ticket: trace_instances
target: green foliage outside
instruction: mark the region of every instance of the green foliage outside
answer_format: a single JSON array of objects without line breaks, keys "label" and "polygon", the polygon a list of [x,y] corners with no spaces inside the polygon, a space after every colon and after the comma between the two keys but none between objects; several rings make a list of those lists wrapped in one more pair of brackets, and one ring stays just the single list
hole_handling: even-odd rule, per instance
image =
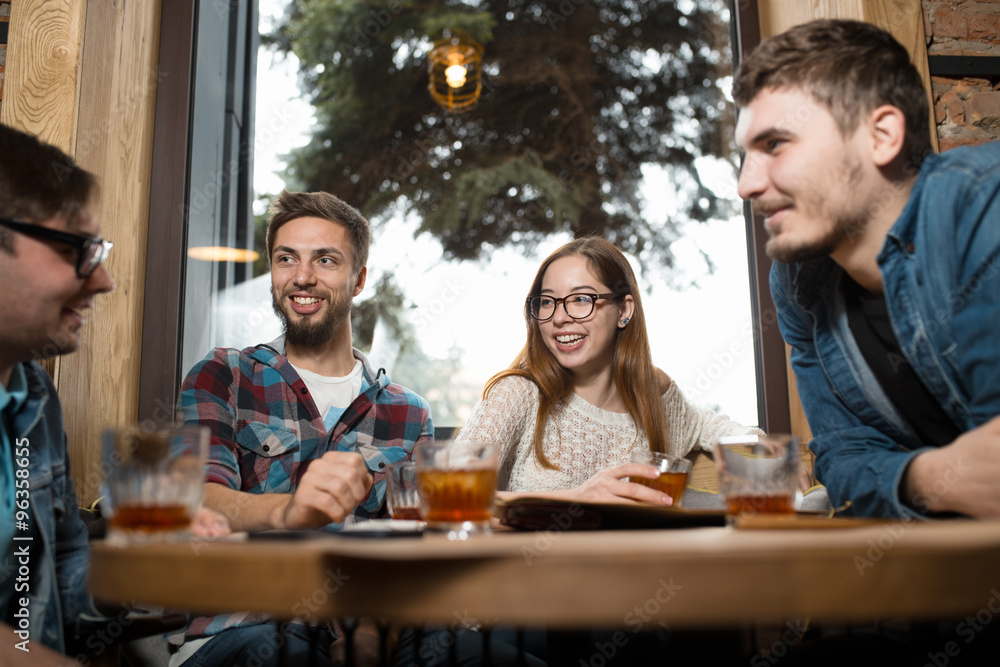
[{"label": "green foliage outside", "polygon": [[[600,234],[668,277],[675,262],[670,245],[681,236],[684,224],[727,217],[736,211],[732,202],[715,197],[695,167],[697,158],[708,155],[732,161],[733,116],[722,89],[732,72],[727,3],[722,0],[566,0],[557,3],[520,0],[291,0],[284,20],[262,40],[267,46],[295,54],[300,62],[300,85],[315,107],[317,123],[307,144],[291,153],[285,181],[288,190],[327,190],[358,208],[372,223],[377,236],[380,221],[399,214],[415,221],[416,234],[430,234],[441,243],[446,258],[463,261],[488,258],[492,249],[510,245],[530,252],[550,234]],[[432,359],[423,352],[404,316],[411,305],[387,266],[388,271],[355,302],[352,317],[355,346],[368,352],[379,321],[396,355],[390,366],[392,379],[414,389],[431,401],[436,425],[454,425],[470,399],[454,382],[462,366],[462,351],[454,348],[447,359]],[[435,40],[452,35],[470,36],[484,46],[483,94],[478,105],[466,114],[451,114],[438,106],[428,93],[427,55]],[[671,185],[659,195],[672,199],[679,214],[670,219],[647,219],[643,213],[643,168],[651,164],[667,172]],[[263,252],[265,222],[256,217],[256,247]],[[266,256],[254,265],[255,276],[267,272]],[[265,205],[275,194],[260,194]]]},{"label": "green foliage outside", "polygon": [[[288,187],[334,192],[374,221],[393,212],[413,215],[418,231],[439,238],[447,258],[475,259],[509,243],[531,250],[539,240],[557,232],[601,234],[648,263],[667,268],[674,264],[670,248],[682,224],[729,215],[732,204],[718,199],[702,182],[694,161],[702,155],[729,156],[732,118],[718,81],[731,73],[726,6],[721,0],[565,0],[561,2],[425,0],[293,0],[284,21],[264,41],[299,58],[301,84],[315,106],[318,124],[309,143],[291,154]],[[468,34],[485,46],[483,96],[472,111],[454,116],[436,105],[428,93],[427,54],[434,40],[452,34]],[[659,165],[669,171],[681,216],[671,220],[648,220],[642,215],[642,165]]]}]

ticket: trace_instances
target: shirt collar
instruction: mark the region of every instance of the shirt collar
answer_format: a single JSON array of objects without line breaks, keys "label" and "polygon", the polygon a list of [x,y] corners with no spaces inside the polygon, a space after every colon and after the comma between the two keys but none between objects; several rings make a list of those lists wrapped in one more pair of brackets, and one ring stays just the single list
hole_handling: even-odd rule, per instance
[{"label": "shirt collar", "polygon": [[28,384],[23,364],[18,364],[14,366],[7,388],[0,384],[0,412],[9,410],[9,414],[15,414],[23,408],[28,396]]},{"label": "shirt collar", "polygon": [[[285,336],[282,335],[268,343],[257,345],[252,356],[265,363],[275,366],[283,361],[290,364],[285,356]],[[389,383],[384,369],[380,368],[376,370],[371,364],[366,355],[356,348],[351,347],[354,358],[362,362],[363,374],[366,382],[370,385],[378,384],[383,387]],[[279,355],[282,359],[277,359],[270,355]],[[264,356],[256,356],[263,352]]]}]

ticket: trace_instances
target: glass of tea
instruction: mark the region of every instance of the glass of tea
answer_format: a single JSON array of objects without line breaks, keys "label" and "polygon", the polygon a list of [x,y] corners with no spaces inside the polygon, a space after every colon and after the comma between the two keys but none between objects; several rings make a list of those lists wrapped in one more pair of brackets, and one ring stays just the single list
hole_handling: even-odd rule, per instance
[{"label": "glass of tea", "polygon": [[417,485],[421,516],[427,523],[427,531],[445,533],[449,539],[463,540],[475,535],[489,534],[497,477],[498,446],[493,443],[470,441],[438,441],[431,443],[421,443],[414,450],[413,456],[416,465]]},{"label": "glass of tea", "polygon": [[105,428],[103,435],[103,454],[102,511],[108,519],[108,542],[121,544],[138,541],[174,540],[188,538],[192,518],[202,501],[204,476],[210,430],[205,426],[185,425],[161,427],[153,430],[135,426]]},{"label": "glass of tea", "polygon": [[726,499],[727,513],[727,524],[736,526],[742,518],[759,514],[778,516],[794,516],[799,498],[798,484],[801,465],[800,438],[784,434],[770,434],[765,436],[749,435],[720,437],[716,445],[714,454],[716,467],[719,475],[719,489]]},{"label": "glass of tea", "polygon": [[659,477],[655,479],[640,477],[630,477],[629,481],[644,485],[665,493],[673,499],[673,507],[680,507],[682,502],[692,464],[688,459],[646,449],[632,450],[630,462],[654,466],[659,472]]},{"label": "glass of tea", "polygon": [[392,519],[401,520],[420,520],[416,464],[408,460],[403,460],[390,464],[386,469],[386,501],[389,514]]}]

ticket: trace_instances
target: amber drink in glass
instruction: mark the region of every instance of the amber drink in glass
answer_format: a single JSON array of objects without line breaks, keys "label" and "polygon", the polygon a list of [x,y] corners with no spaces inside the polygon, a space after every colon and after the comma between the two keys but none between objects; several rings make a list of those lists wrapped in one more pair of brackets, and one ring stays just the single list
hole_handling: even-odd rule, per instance
[{"label": "amber drink in glass", "polygon": [[799,496],[798,483],[801,465],[800,438],[782,433],[763,436],[752,435],[721,437],[715,447],[714,455],[719,477],[719,491],[726,497],[727,523],[733,526],[754,515],[785,516],[794,516]]},{"label": "amber drink in glass", "polygon": [[443,441],[418,445],[414,450],[420,511],[429,531],[445,533],[450,539],[464,539],[476,535],[489,534],[497,477],[497,446],[492,443],[468,441]]},{"label": "amber drink in glass", "polygon": [[397,520],[420,520],[416,467],[412,461],[404,460],[389,465],[386,469],[386,481],[387,485],[386,498],[388,511],[391,518]]},{"label": "amber drink in glass", "polygon": [[646,449],[632,451],[631,462],[656,467],[659,473],[659,478],[630,477],[629,481],[641,484],[665,493],[672,498],[674,507],[680,507],[687,486],[688,476],[692,465],[691,461],[685,458],[659,452],[652,452]]},{"label": "amber drink in glass", "polygon": [[180,425],[148,429],[137,426],[109,427],[104,430],[102,497],[101,506],[109,524],[108,539],[110,543],[125,543],[136,541],[184,539],[189,536],[190,523],[202,500],[205,466],[209,436],[208,427]]}]

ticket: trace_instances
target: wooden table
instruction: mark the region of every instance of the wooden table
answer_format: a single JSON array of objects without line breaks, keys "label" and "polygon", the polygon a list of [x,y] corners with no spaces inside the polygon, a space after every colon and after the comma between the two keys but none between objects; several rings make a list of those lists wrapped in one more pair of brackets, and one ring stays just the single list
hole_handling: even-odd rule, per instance
[{"label": "wooden table", "polygon": [[96,597],[115,601],[153,604],[195,612],[260,611],[282,618],[301,617],[324,619],[347,616],[372,616],[405,623],[507,623],[554,628],[620,627],[635,630],[665,621],[672,627],[717,628],[809,617],[815,622],[869,622],[879,618],[908,617],[914,620],[965,616],[983,609],[1000,610],[1000,522],[955,521],[927,524],[899,522],[836,530],[734,530],[722,528],[605,532],[500,533],[466,542],[450,542],[438,536],[386,539],[335,537],[294,541],[200,542],[122,547],[94,544],[89,584]]}]

